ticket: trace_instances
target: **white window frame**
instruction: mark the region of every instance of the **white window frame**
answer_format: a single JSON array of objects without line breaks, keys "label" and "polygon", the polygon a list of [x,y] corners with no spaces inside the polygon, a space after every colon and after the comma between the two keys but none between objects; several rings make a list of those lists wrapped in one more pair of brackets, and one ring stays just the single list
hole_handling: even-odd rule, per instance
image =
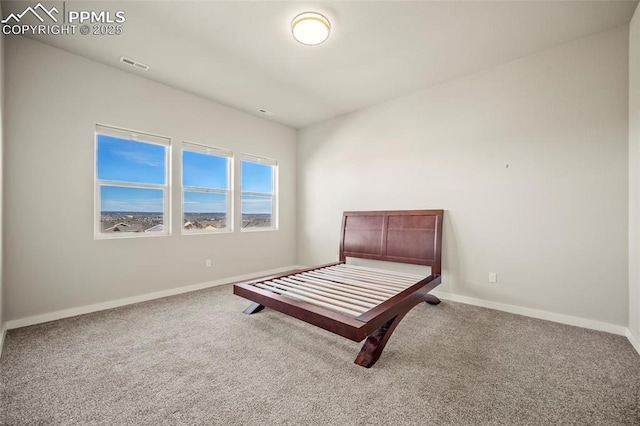
[{"label": "white window frame", "polygon": [[[96,123],[94,137],[94,239],[109,239],[171,236],[171,194],[170,190],[171,174],[171,138],[125,129],[100,124]],[[160,145],[165,147],[165,184],[152,184],[98,179],[98,135],[104,135],[146,143]],[[101,203],[100,190],[102,186],[113,186],[149,189],[159,189],[163,191],[163,232],[122,232],[106,233],[101,231]]]},{"label": "white window frame", "polygon": [[[181,186],[181,225],[180,223],[181,232],[186,235],[220,233],[228,233],[233,232],[233,206],[234,202],[233,197],[233,151],[220,148],[192,142],[183,141],[181,152],[181,178],[180,182]],[[202,229],[197,229],[189,230],[184,228],[184,217],[185,213],[184,202],[184,195],[185,191],[190,192],[217,193],[221,193],[226,194],[227,201],[226,222],[226,227],[221,229],[208,230]],[[217,188],[208,188],[189,186],[183,186],[183,160],[185,150],[221,157],[227,158],[227,189]]]},{"label": "white window frame", "polygon": [[[278,177],[279,173],[278,160],[247,154],[242,154],[240,160],[240,210],[240,228],[241,232],[277,231],[279,227],[278,212],[278,190],[279,186]],[[242,195],[265,196],[272,197],[271,227],[258,227],[244,228],[242,225]],[[267,193],[246,191],[242,191],[242,161],[247,161],[272,166],[272,193]]]}]

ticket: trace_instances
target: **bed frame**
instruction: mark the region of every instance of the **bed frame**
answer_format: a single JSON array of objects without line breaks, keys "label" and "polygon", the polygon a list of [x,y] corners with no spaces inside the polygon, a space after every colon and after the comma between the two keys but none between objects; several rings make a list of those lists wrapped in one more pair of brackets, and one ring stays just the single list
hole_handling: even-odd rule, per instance
[{"label": "bed frame", "polygon": [[[367,368],[373,366],[380,356],[389,338],[400,321],[413,307],[422,302],[436,305],[441,301],[428,293],[441,282],[441,255],[443,210],[404,210],[400,211],[373,211],[345,212],[343,216],[340,245],[339,262],[270,276],[234,285],[234,294],[254,302],[243,313],[252,314],[268,307],[357,342],[367,339],[354,362]],[[431,266],[431,276],[421,276],[345,264],[347,257]]]}]

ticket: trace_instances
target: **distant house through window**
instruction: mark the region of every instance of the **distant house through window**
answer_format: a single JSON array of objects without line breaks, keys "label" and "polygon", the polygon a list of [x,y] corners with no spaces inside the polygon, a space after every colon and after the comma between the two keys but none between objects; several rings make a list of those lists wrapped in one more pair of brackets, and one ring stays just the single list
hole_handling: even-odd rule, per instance
[{"label": "distant house through window", "polygon": [[242,230],[277,229],[277,203],[276,199],[277,177],[277,161],[269,159],[246,155],[243,155],[241,162],[241,204]]},{"label": "distant house through window", "polygon": [[131,236],[169,235],[169,196],[168,176],[170,139],[153,135],[97,125],[95,135],[95,237],[100,238]]},{"label": "distant house through window", "polygon": [[232,232],[232,212],[233,200],[231,188],[232,164],[233,155],[230,151],[187,142],[183,142],[182,157],[182,169],[183,219],[182,224],[183,232],[188,233]]}]

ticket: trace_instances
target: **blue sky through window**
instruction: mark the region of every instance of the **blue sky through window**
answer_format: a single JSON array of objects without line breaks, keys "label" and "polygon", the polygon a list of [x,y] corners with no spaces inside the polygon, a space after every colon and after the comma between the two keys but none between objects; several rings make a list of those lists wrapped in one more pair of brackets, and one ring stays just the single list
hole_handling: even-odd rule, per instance
[{"label": "blue sky through window", "polygon": [[183,186],[198,187],[212,189],[228,189],[228,174],[227,170],[228,158],[219,156],[184,150],[183,153]]},{"label": "blue sky through window", "polygon": [[[245,160],[241,162],[241,171],[242,175],[241,188],[241,192],[253,192],[271,194],[273,193],[273,166]],[[242,194],[241,199],[241,211],[243,215],[248,214],[270,214],[274,211],[272,204],[273,200],[271,196],[266,196]]]},{"label": "blue sky through window", "polygon": [[[182,186],[187,187],[228,190],[228,175],[229,159],[226,157],[198,152],[184,149],[182,159]],[[222,193],[202,192],[185,190],[183,194],[184,213],[227,213],[227,193]]]},{"label": "blue sky through window", "polygon": [[[99,134],[97,138],[97,179],[102,180],[118,181],[136,183],[164,185],[166,180],[166,163],[167,147],[162,145],[148,143]],[[100,191],[101,211],[106,212],[128,212],[163,213],[163,189],[142,188],[102,185]]]},{"label": "blue sky through window", "polygon": [[241,208],[242,214],[271,214],[273,210],[272,209],[272,197],[263,196],[247,195],[242,195],[241,200]]},{"label": "blue sky through window", "polygon": [[[162,145],[137,141],[98,134],[97,139],[97,179],[102,180],[164,185],[167,178],[165,166],[168,148]],[[228,158],[184,149],[182,159],[182,184],[186,186],[210,189],[228,189]],[[163,189],[139,188],[110,185],[101,185],[100,190],[101,211],[106,212],[126,212],[163,213]],[[241,189],[245,191],[273,194],[273,166],[243,160],[242,166]],[[223,213],[227,211],[226,194],[185,190],[184,195],[184,213]],[[269,214],[273,212],[272,197],[249,195],[241,195],[241,210],[243,214]]]},{"label": "blue sky through window", "polygon": [[101,207],[103,212],[132,212],[159,213],[163,213],[163,190],[159,189],[139,188],[112,186],[104,185],[100,187]]},{"label": "blue sky through window", "polygon": [[245,160],[243,160],[241,164],[242,170],[241,192],[273,193],[273,174],[272,172],[273,166],[258,163]]},{"label": "blue sky through window", "polygon": [[199,192],[193,191],[184,191],[184,213],[226,213],[227,209],[227,205],[226,194],[222,193]]},{"label": "blue sky through window", "polygon": [[165,185],[165,168],[166,146],[129,140],[103,135],[98,135],[97,162],[97,179]]}]

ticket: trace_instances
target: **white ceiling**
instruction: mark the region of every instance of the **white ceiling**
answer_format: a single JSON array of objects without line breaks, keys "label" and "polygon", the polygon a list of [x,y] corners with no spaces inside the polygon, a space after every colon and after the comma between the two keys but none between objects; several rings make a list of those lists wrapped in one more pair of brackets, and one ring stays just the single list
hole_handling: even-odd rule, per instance
[{"label": "white ceiling", "polygon": [[[256,115],[261,107],[274,113],[269,119],[294,128],[299,128],[438,84],[602,31],[629,23],[638,1],[566,1],[326,1],[304,2],[260,1],[152,1],[65,2],[65,10],[125,10],[124,34],[117,36],[73,35],[33,36],[37,40],[124,70]],[[294,15],[310,10],[322,12],[332,22],[332,32],[328,41],[318,46],[304,46],[292,40],[289,24]],[[4,16],[24,10],[25,6],[36,2],[4,2],[2,8]],[[151,66],[146,72],[121,64],[121,55]]]}]

